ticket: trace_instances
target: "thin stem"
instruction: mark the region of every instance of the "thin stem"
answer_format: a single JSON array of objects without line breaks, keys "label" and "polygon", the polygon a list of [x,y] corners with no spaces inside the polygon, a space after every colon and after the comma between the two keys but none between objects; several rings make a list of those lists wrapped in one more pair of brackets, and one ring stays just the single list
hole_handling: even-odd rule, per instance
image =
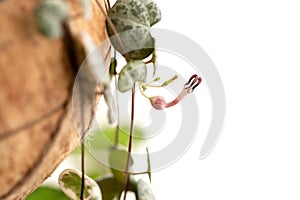
[{"label": "thin stem", "polygon": [[119,143],[119,125],[120,121],[119,112],[119,102],[118,95],[117,80],[117,75],[114,75],[115,80],[115,84],[116,98],[116,105],[117,119],[115,133],[115,146],[117,147]]},{"label": "thin stem", "polygon": [[96,2],[101,11],[106,18],[109,25],[112,30],[112,31],[116,38],[118,43],[119,43],[120,47],[121,47],[122,55],[124,55],[124,56],[126,60],[126,62],[129,62],[130,60],[130,58],[128,54],[125,49],[124,45],[121,40],[120,36],[119,36],[117,31],[116,28],[111,20],[102,7],[99,1],[100,0],[96,0]]},{"label": "thin stem", "polygon": [[107,0],[108,8],[110,9],[111,8],[110,1],[111,0]]},{"label": "thin stem", "polygon": [[145,98],[150,99],[152,97],[148,97],[142,90],[141,88],[142,82],[141,84],[140,82],[139,87],[140,92]]},{"label": "thin stem", "polygon": [[[81,135],[82,133],[81,140],[81,170],[82,172],[81,183],[80,200],[84,200],[84,196],[85,180],[84,173],[85,175],[85,156],[84,158],[85,152],[84,144],[85,134],[85,125],[84,110],[84,106],[85,100],[83,96],[84,95],[80,95],[80,99],[81,105],[80,103],[81,120],[82,125],[81,128]],[[82,92],[83,90],[82,85],[79,86],[79,91]]]},{"label": "thin stem", "polygon": [[155,53],[153,53],[151,59],[145,62],[145,64],[148,64],[156,62],[155,61]]},{"label": "thin stem", "polygon": [[164,87],[167,86],[178,78],[178,77],[176,74],[175,76],[161,84],[162,85],[149,85],[155,81],[153,81],[151,82],[146,84],[147,87],[158,88]]},{"label": "thin stem", "polygon": [[146,84],[146,87],[157,88],[161,88],[165,86],[162,85],[156,85],[158,86],[154,85],[150,85]]},{"label": "thin stem", "polygon": [[130,135],[128,149],[128,154],[126,166],[125,173],[125,180],[123,188],[124,194],[124,200],[126,200],[127,191],[129,179],[130,177],[130,173],[128,173],[130,164],[131,155],[132,147],[132,143],[134,127],[134,109],[135,91],[135,82],[132,88],[132,94],[131,111],[131,116],[130,131]]},{"label": "thin stem", "polygon": [[145,64],[149,64],[154,62],[153,61],[152,59],[147,61],[146,60]]},{"label": "thin stem", "polygon": [[149,172],[147,171],[143,172],[127,172],[128,174],[133,175],[140,175],[147,174]]},{"label": "thin stem", "polygon": [[110,7],[109,6],[108,4],[109,0],[106,0],[104,4],[105,4],[106,12],[108,12]]},{"label": "thin stem", "polygon": [[82,173],[81,182],[81,187],[80,200],[84,200],[84,189],[85,185],[84,187],[85,183],[85,158],[84,141],[82,138],[81,143],[81,169]]}]

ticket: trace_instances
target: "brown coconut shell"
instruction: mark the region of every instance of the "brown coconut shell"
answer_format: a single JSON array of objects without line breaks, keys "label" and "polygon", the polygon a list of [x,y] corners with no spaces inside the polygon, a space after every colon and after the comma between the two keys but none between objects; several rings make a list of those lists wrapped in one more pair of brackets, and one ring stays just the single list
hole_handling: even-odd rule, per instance
[{"label": "brown coconut shell", "polygon": [[[39,2],[38,0],[23,1],[13,0],[0,0],[0,7],[0,122],[0,199],[4,200],[13,199],[23,199],[40,185],[70,153],[79,142],[79,136],[74,127],[71,104],[72,88],[76,74],[71,64],[69,56],[64,39],[49,39],[42,35],[37,29],[33,16],[33,11]],[[89,33],[97,45],[107,38],[105,26],[105,17],[101,12],[95,1],[92,1],[92,8],[93,12],[92,19],[88,20],[82,16],[70,21],[69,26],[72,37],[76,39],[79,32],[83,30]],[[71,5],[72,15],[80,15],[82,9],[80,1],[70,1]],[[106,1],[100,0],[101,5],[105,8]],[[84,58],[79,56],[79,63]]]}]

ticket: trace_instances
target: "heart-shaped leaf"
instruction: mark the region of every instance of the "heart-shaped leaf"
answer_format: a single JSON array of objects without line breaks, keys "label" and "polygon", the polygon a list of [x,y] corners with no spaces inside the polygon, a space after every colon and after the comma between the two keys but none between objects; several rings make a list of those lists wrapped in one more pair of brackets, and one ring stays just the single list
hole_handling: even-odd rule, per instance
[{"label": "heart-shaped leaf", "polygon": [[65,19],[69,16],[69,10],[67,5],[65,1],[59,0],[45,0],[40,3],[36,8],[34,12],[35,19],[37,26],[41,33],[50,38],[56,38],[61,36],[63,32],[62,24]]},{"label": "heart-shaped leaf", "polygon": [[150,187],[141,179],[140,178],[137,182],[137,192],[138,200],[155,200],[155,197]]},{"label": "heart-shaped leaf", "polygon": [[161,12],[157,5],[155,1],[151,0],[117,0],[113,7],[110,9],[109,13],[109,17],[118,17],[123,19],[127,19],[141,25],[148,26],[152,26],[161,20]]},{"label": "heart-shaped leaf", "polygon": [[[97,183],[101,189],[102,195],[102,200],[112,200],[112,199],[120,197],[123,189],[123,183],[119,182],[115,177],[111,175],[107,175],[98,180],[97,179]],[[136,193],[137,193],[137,184],[134,178],[130,178],[128,190],[133,192]]]},{"label": "heart-shaped leaf", "polygon": [[155,46],[155,41],[153,37],[151,36],[149,27],[141,25],[132,25],[128,20],[124,22],[119,19],[112,18],[111,21],[112,19],[113,24],[117,27],[122,25],[125,28],[120,29],[121,31],[118,30],[118,36],[122,42],[124,49],[123,51],[123,49],[119,42],[118,38],[112,34],[114,34],[108,27],[108,32],[110,36],[110,40],[115,49],[119,52],[124,56],[127,53],[132,60],[141,60],[148,57],[149,56],[153,53]]},{"label": "heart-shaped leaf", "polygon": [[147,75],[146,64],[142,61],[131,61],[124,66],[119,74],[118,87],[119,91],[124,92],[126,92],[130,90],[133,86],[135,81],[144,81]]},{"label": "heart-shaped leaf", "polygon": [[150,22],[150,26],[152,26],[157,23],[161,20],[161,12],[159,8],[158,7],[158,6],[155,1],[151,0],[142,0],[143,2],[146,6],[148,10],[148,13]]},{"label": "heart-shaped leaf", "polygon": [[[110,10],[109,9],[108,15],[115,27],[118,34],[122,42],[126,52],[124,52],[119,42],[116,37],[111,37],[111,42],[117,51],[118,51],[122,54],[128,53],[129,57],[134,60],[140,60],[145,58],[149,56],[153,51],[155,47],[155,42],[153,38],[150,33],[150,27],[157,23],[161,18],[161,13],[157,5],[154,1],[150,0],[145,1],[143,0],[118,0]],[[108,21],[106,26],[108,31],[109,36],[113,36],[115,34],[109,24]]]},{"label": "heart-shaped leaf", "polygon": [[109,176],[103,177],[99,180],[97,180],[97,183],[101,189],[102,197],[103,200],[110,200],[114,199],[114,198],[119,196],[122,190],[123,185],[112,176],[111,175]]},{"label": "heart-shaped leaf", "polygon": [[[81,187],[81,172],[73,169],[66,169],[60,174],[59,179],[59,183],[60,187],[65,194],[72,200],[78,200],[80,199]],[[101,200],[101,195],[100,190],[96,182],[92,179],[85,175],[84,200]]]}]

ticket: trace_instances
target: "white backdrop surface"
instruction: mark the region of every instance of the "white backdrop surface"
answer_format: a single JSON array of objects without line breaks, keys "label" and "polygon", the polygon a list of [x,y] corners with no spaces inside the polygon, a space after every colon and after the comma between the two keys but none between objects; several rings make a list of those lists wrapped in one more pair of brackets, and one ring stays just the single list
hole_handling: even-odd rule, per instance
[{"label": "white backdrop surface", "polygon": [[233,200],[274,199],[283,199],[296,200],[300,199],[300,89],[299,69],[300,65],[300,2],[295,0],[254,0],[250,1],[240,0],[230,0],[226,1],[216,0],[203,1],[187,0],[183,1],[173,0],[157,0],[163,15],[163,19],[156,27],[172,30],[183,34],[197,42],[208,54],[215,64],[222,78],[226,95],[226,118],[222,136],[213,152],[205,160],[198,160],[200,150],[204,136],[199,134],[191,147],[182,158],[169,167],[153,174],[152,187],[158,200],[175,199],[195,199],[212,200],[229,199]]}]

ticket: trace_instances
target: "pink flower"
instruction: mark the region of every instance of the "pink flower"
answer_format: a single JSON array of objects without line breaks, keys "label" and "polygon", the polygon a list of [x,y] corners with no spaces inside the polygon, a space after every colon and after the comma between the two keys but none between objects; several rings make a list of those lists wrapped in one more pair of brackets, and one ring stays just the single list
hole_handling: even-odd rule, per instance
[{"label": "pink flower", "polygon": [[156,96],[152,97],[149,99],[151,103],[151,104],[154,108],[158,110],[162,110],[166,107],[166,103],[165,99],[161,96]]},{"label": "pink flower", "polygon": [[186,95],[190,93],[201,83],[202,79],[196,75],[193,75],[186,84],[185,84],[183,89],[179,95],[172,101],[168,103],[167,104],[165,100],[162,96],[158,96],[150,97],[149,99],[153,107],[158,110],[162,110],[165,108],[173,106],[179,103]]}]

